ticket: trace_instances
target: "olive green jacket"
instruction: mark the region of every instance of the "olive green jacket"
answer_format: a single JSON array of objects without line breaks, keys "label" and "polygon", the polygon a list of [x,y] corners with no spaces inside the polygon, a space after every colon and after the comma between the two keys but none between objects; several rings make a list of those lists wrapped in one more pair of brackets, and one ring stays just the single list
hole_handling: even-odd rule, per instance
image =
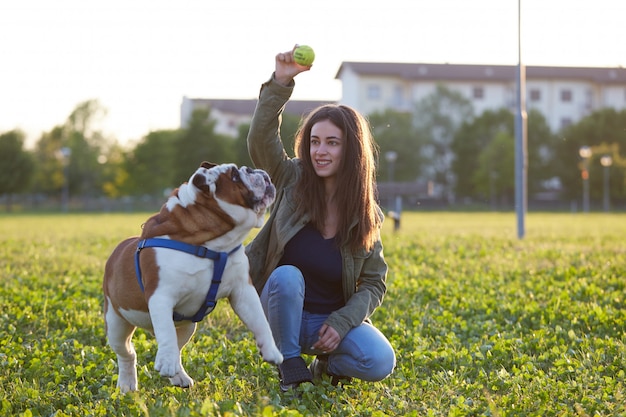
[{"label": "olive green jacket", "polygon": [[[267,171],[277,189],[277,195],[268,220],[255,238],[245,249],[249,259],[251,279],[258,292],[261,292],[270,274],[276,267],[282,255],[286,244],[309,221],[308,217],[297,217],[295,213],[294,186],[301,173],[301,161],[296,158],[290,159],[284,149],[280,136],[281,115],[296,83],[286,87],[276,83],[273,77],[262,86],[259,98],[251,124],[247,140],[249,153],[256,167]],[[382,301],[386,290],[387,265],[384,259],[380,233],[372,251],[361,250],[354,254],[348,247],[341,247],[344,306],[330,315],[326,323],[338,332],[342,339],[350,329],[366,321]]]}]

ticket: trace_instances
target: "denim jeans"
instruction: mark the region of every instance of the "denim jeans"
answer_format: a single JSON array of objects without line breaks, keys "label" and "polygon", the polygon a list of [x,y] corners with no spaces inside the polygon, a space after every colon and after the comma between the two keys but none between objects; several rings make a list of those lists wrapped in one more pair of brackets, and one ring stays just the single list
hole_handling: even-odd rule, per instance
[{"label": "denim jeans", "polygon": [[[313,314],[303,310],[305,285],[303,275],[297,267],[285,265],[274,269],[261,293],[261,302],[278,348],[286,359],[299,356],[303,353],[314,355],[323,353],[311,348],[317,340],[319,331],[329,314]],[[328,372],[333,375],[351,377],[369,381],[378,381],[384,379],[393,371],[396,361],[394,352],[389,342],[381,332],[369,323],[363,323],[349,331],[335,350],[328,355]]]}]

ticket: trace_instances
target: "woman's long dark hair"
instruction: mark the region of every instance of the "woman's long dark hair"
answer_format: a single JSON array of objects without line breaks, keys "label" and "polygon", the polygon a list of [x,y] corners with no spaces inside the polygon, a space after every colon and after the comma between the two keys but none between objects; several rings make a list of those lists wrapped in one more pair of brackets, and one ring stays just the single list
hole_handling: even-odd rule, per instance
[{"label": "woman's long dark hair", "polygon": [[[328,120],[342,131],[344,138],[343,154],[337,175],[338,177],[335,199],[339,210],[339,221],[336,240],[340,246],[347,245],[354,251],[361,249],[370,250],[376,241],[382,221],[377,211],[376,194],[376,166],[378,150],[372,136],[369,124],[362,115],[348,106],[329,104],[313,110],[304,120],[296,134],[294,147],[296,156],[303,162],[303,174],[296,186],[298,201],[297,213],[301,214],[308,213],[318,230],[323,230],[326,214],[325,194],[323,180],[315,173],[310,155],[310,138],[313,125],[321,121]],[[350,226],[356,219],[357,225],[351,232]]]}]

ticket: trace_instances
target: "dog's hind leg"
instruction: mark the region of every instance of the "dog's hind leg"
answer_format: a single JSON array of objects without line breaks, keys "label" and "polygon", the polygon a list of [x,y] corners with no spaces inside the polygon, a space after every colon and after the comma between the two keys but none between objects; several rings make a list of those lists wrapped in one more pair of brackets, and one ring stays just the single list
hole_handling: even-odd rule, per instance
[{"label": "dog's hind leg", "polygon": [[119,369],[117,385],[121,392],[125,393],[129,391],[134,391],[138,389],[136,365],[136,353],[131,340],[136,328],[119,315],[112,307],[107,299],[105,302],[109,303],[105,313],[107,339],[110,346],[117,356]]},{"label": "dog's hind leg", "polygon": [[179,373],[169,379],[172,385],[183,387],[189,387],[193,386],[194,382],[192,378],[187,374],[182,364],[182,350],[187,343],[195,332],[196,328],[196,323],[191,322],[183,324],[176,328],[177,336],[178,346],[181,353],[181,364]]}]

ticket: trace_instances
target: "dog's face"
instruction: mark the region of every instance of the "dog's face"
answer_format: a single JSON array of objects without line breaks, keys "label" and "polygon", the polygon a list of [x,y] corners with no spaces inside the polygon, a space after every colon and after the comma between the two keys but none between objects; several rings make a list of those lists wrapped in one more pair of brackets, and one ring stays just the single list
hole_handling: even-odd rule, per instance
[{"label": "dog's face", "polygon": [[232,213],[234,207],[239,206],[253,211],[259,220],[258,228],[262,225],[263,217],[268,206],[272,204],[275,198],[276,190],[270,179],[269,175],[264,171],[243,166],[239,168],[234,164],[226,164],[218,165],[204,162],[190,178],[189,183],[201,193],[208,193],[215,198],[226,212]]}]

